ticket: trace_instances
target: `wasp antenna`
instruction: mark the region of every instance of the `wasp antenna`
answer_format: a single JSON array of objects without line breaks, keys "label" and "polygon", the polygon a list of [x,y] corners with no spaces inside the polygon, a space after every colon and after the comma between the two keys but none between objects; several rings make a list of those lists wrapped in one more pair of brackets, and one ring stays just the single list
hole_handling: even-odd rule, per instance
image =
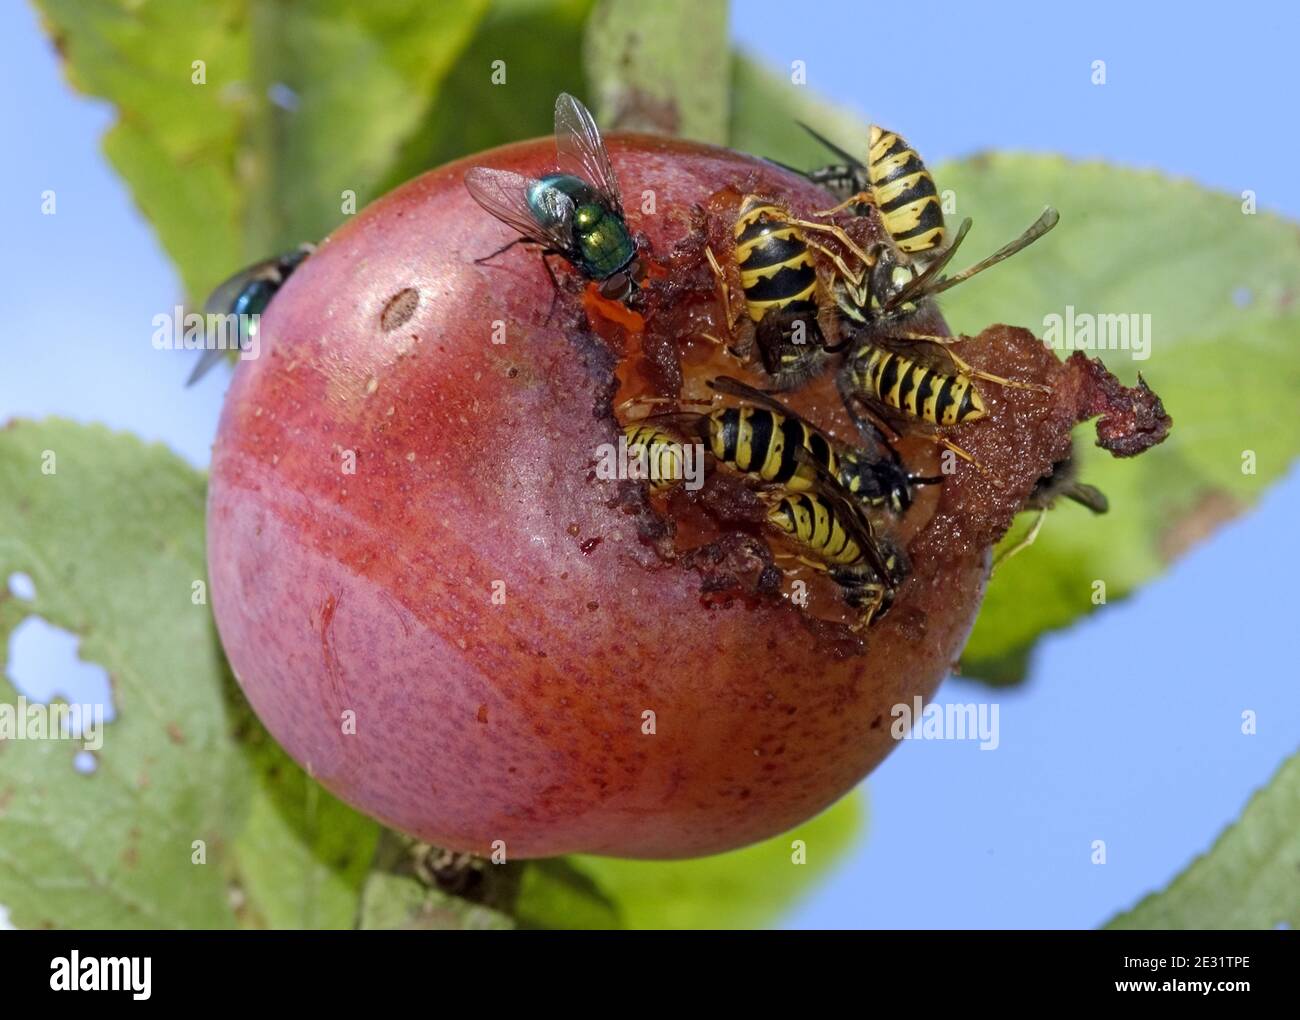
[{"label": "wasp antenna", "polygon": [[836,156],[850,165],[859,167],[863,165],[862,162],[818,132],[806,123],[796,120],[796,124]]},{"label": "wasp antenna", "polygon": [[1024,249],[1054,228],[1059,221],[1059,213],[1050,206],[1019,236],[989,256],[964,270],[950,277],[945,277],[927,290],[927,296],[935,296],[995,265]]}]

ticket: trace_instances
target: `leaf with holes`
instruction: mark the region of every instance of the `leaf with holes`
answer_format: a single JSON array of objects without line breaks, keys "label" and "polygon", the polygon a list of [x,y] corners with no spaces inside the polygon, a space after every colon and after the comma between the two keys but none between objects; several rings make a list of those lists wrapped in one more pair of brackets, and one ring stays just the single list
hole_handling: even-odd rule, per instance
[{"label": "leaf with holes", "polygon": [[[80,656],[105,667],[111,680],[115,720],[105,725],[93,774],[80,774],[73,767],[81,742],[13,739],[0,743],[0,898],[18,927],[230,927],[237,922],[227,897],[231,820],[247,795],[247,776],[229,732],[220,681],[222,666],[207,605],[194,603],[195,582],[204,582],[203,478],[163,448],[100,428],[52,421],[9,425],[0,434],[0,578],[21,571],[34,582],[34,600],[0,599],[0,636],[7,648],[9,632],[27,615],[35,615],[82,638]],[[18,692],[3,682],[0,700],[13,706]]]},{"label": "leaf with holes", "polygon": [[[203,928],[254,925],[341,927],[352,925],[378,827],[320,790],[266,736],[232,681],[220,652],[206,601],[204,554],[204,478],[164,448],[104,429],[53,420],[15,423],[0,431],[0,579],[21,578],[0,591],[0,646],[9,651],[11,636],[23,620],[36,616],[81,638],[80,656],[108,670],[115,718],[107,723],[89,775],[73,768],[81,741],[16,739],[1,727],[0,775],[0,901],[18,927],[115,928]],[[0,712],[13,717],[20,694],[10,682],[0,680]]]}]

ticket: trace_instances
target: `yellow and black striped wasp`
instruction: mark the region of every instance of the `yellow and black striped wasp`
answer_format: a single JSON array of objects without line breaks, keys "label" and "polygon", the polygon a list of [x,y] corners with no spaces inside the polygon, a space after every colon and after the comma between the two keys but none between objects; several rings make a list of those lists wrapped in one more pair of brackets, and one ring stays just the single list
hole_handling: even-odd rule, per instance
[{"label": "yellow and black striped wasp", "polygon": [[629,458],[643,462],[647,467],[646,480],[652,493],[661,493],[673,488],[684,479],[684,467],[681,437],[661,423],[645,419],[631,421],[623,426],[623,435],[626,442]]},{"label": "yellow and black striped wasp", "polygon": [[913,314],[922,300],[932,298],[1021,251],[1055,227],[1060,215],[1049,206],[1021,235],[976,264],[949,277],[939,276],[967,235],[972,221],[964,219],[949,243],[938,187],[919,154],[898,134],[872,125],[869,130],[869,155],[865,165],[805,124],[799,125],[844,162],[800,174],[829,189],[841,202],[817,215],[828,216],[845,209],[855,215],[867,215],[875,208],[893,244],[877,246],[870,255],[866,286],[858,285],[846,278],[839,306],[856,323],[887,322]]},{"label": "yellow and black striped wasp", "polygon": [[[791,389],[819,372],[826,356],[840,348],[827,343],[818,318],[828,298],[819,279],[815,253],[824,257],[834,266],[836,275],[860,284],[863,272],[851,268],[845,255],[862,266],[868,256],[838,225],[797,218],[779,203],[751,193],[742,198],[732,232],[732,258],[738,273],[744,299],[745,317],[766,371],[777,389]],[[727,279],[711,248],[705,251],[720,287],[725,321],[730,329],[733,321]],[[825,234],[845,251],[841,252],[812,235]]]},{"label": "yellow and black striped wasp", "polygon": [[783,537],[796,551],[793,558],[803,565],[829,576],[843,591],[846,603],[863,613],[853,630],[862,630],[887,613],[909,568],[904,555],[891,541],[873,533],[867,518],[843,496],[830,488],[802,492],[774,489],[758,494],[767,506],[766,519],[769,526]]},{"label": "yellow and black striped wasp", "polygon": [[979,378],[1015,388],[1044,389],[1037,384],[1014,381],[969,366],[945,346],[945,355],[956,362],[957,368],[938,368],[937,358],[925,352],[924,345],[956,343],[969,338],[907,334],[905,338],[861,336],[852,346],[835,377],[843,404],[860,431],[876,430],[878,420],[897,436],[896,424],[903,422],[922,425],[924,429],[912,431],[939,444],[979,467],[970,453],[943,436],[939,430],[983,419],[987,414],[987,406],[974,381]]},{"label": "yellow and black striped wasp", "polygon": [[[699,438],[717,462],[760,483],[775,485],[793,492],[811,491],[824,483],[824,476],[864,509],[886,510],[900,517],[912,505],[914,487],[943,483],[942,476],[928,477],[909,474],[898,453],[880,430],[866,420],[859,426],[870,446],[844,444],[834,439],[769,394],[731,377],[721,376],[708,381],[716,393],[736,398],[736,403],[715,407],[709,411],[679,411],[657,414],[631,422],[624,428],[630,452],[643,448],[649,464],[663,467],[657,476],[671,480],[681,442],[676,429]],[[665,491],[672,482],[652,486],[652,491]]]},{"label": "yellow and black striped wasp", "polygon": [[481,207],[520,233],[521,237],[477,261],[482,263],[521,242],[541,245],[543,264],[559,289],[547,258],[559,254],[587,278],[599,283],[602,298],[624,302],[632,297],[644,273],[635,239],[625,219],[617,178],[594,118],[583,104],[568,93],[560,93],[555,106],[555,132],[558,170],[535,180],[507,170],[473,166],[465,175],[465,187]]},{"label": "yellow and black striped wasp", "polygon": [[738,403],[703,412],[672,411],[629,422],[623,427],[629,453],[660,467],[660,479],[650,481],[651,492],[666,492],[681,476],[674,470],[685,435],[697,435],[719,464],[758,483],[767,523],[798,550],[795,560],[826,574],[844,590],[849,604],[864,611],[864,623],[886,610],[907,569],[902,553],[875,532],[866,509],[883,507],[901,515],[911,503],[913,485],[938,483],[941,479],[909,476],[892,448],[880,438],[886,453],[878,455],[839,444],[780,403],[737,380],[721,376],[709,382],[718,392],[737,397]]},{"label": "yellow and black striped wasp", "polygon": [[853,215],[865,215],[872,205],[877,209],[887,231],[899,249],[918,261],[926,261],[927,255],[943,249],[946,233],[941,199],[933,178],[919,155],[900,135],[870,125],[867,163],[863,164],[806,124],[800,123],[801,127],[843,161],[810,171],[803,175],[831,191]]},{"label": "yellow and black striped wasp", "polygon": [[[769,394],[731,377],[721,376],[708,381],[712,389],[743,401],[728,422],[730,428],[710,432],[709,439],[715,456],[722,461],[733,446],[738,455],[743,449],[746,463],[761,465],[759,473],[767,479],[788,483],[797,467],[792,448],[798,444],[855,500],[872,509],[886,509],[900,517],[912,504],[915,486],[942,484],[943,476],[921,476],[909,473],[896,449],[879,429],[868,421],[858,427],[869,446],[842,443],[829,436]],[[722,411],[724,418],[732,411]]]}]

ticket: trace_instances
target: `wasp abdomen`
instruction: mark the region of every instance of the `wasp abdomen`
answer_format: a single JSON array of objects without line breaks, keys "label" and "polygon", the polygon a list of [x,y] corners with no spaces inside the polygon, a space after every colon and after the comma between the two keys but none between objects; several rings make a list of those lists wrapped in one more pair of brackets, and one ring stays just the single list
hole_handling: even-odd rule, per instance
[{"label": "wasp abdomen", "polygon": [[652,492],[666,491],[684,478],[682,442],[676,435],[655,426],[634,421],[623,428],[629,456],[645,459],[649,470],[648,482]]},{"label": "wasp abdomen", "polygon": [[872,126],[871,131],[868,170],[873,195],[888,232],[901,250],[914,254],[932,251],[943,246],[945,235],[943,212],[934,180],[918,154],[898,134]]},{"label": "wasp abdomen", "polygon": [[765,408],[743,405],[714,411],[708,418],[709,441],[714,457],[743,473],[757,476],[764,481],[783,484],[793,488],[804,488],[811,484],[810,471],[802,464],[798,450],[805,447],[818,462],[834,470],[834,454],[825,438],[798,419],[787,417]]},{"label": "wasp abdomen", "polygon": [[817,280],[815,264],[807,244],[797,227],[787,222],[782,209],[755,196],[746,196],[734,228],[734,258],[739,271],[748,314],[751,320],[758,324],[774,308],[790,315],[806,314],[814,323],[817,310],[815,295]]},{"label": "wasp abdomen", "polygon": [[866,345],[856,358],[852,368],[852,379],[856,388],[888,407],[914,418],[934,424],[948,426],[985,417],[986,408],[970,377],[960,373],[943,373],[911,357],[873,345]]},{"label": "wasp abdomen", "polygon": [[768,521],[811,555],[814,569],[828,570],[832,567],[857,565],[865,560],[863,551],[836,514],[830,503],[813,493],[786,493],[768,510]]}]

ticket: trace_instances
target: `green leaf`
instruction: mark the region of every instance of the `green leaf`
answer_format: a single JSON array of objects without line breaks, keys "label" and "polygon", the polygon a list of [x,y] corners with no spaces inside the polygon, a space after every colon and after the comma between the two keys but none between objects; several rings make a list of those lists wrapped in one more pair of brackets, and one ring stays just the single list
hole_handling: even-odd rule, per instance
[{"label": "green leaf", "polygon": [[374,869],[366,880],[357,927],[375,929],[509,929],[517,926],[509,911],[517,893],[521,872],[528,864],[497,863],[465,854],[444,851],[393,830],[383,830],[373,858]]},{"label": "green leaf", "polygon": [[[0,432],[0,583],[14,571],[31,576],[37,596],[31,604],[0,596],[0,637],[7,651],[11,629],[31,613],[81,637],[80,656],[103,666],[111,677],[116,719],[105,725],[94,774],[80,775],[72,766],[80,741],[8,740],[0,743],[0,898],[18,927],[117,928],[127,927],[208,928],[233,926],[237,921],[226,896],[232,818],[247,793],[247,779],[232,741],[220,683],[222,664],[213,640],[208,608],[191,602],[193,582],[203,580],[203,478],[159,445],[146,446],[132,437],[57,421],[14,424]],[[194,840],[206,843],[207,864],[191,864]],[[0,681],[0,702],[16,703],[16,691]]]},{"label": "green leaf", "polygon": [[652,132],[720,144],[727,138],[729,50],[726,0],[665,0],[649,5],[640,0],[602,0],[593,11],[585,37],[584,61],[599,122],[608,129]]},{"label": "green leaf", "polygon": [[365,929],[476,930],[507,930],[516,927],[511,918],[502,912],[427,887],[411,877],[375,871],[367,880],[358,927]]},{"label": "green leaf", "polygon": [[[955,290],[943,305],[953,330],[972,333],[995,321],[1023,325],[1043,336],[1050,313],[1150,314],[1151,341],[1147,360],[1125,350],[1095,351],[1126,384],[1135,382],[1139,371],[1162,398],[1175,423],[1169,440],[1134,460],[1116,460],[1096,448],[1092,426],[1081,426],[1076,439],[1081,477],[1108,495],[1111,511],[1101,518],[1064,500],[1049,514],[1037,543],[998,568],[962,662],[965,672],[998,680],[1018,679],[1030,648],[1043,632],[1067,626],[1093,609],[1094,581],[1104,581],[1106,602],[1113,602],[1160,574],[1184,550],[1254,501],[1300,455],[1300,419],[1287,412],[1300,385],[1300,305],[1294,301],[1295,280],[1300,277],[1300,237],[1295,224],[1269,214],[1243,215],[1240,200],[1160,175],[1050,157],[1006,155],[976,158],[936,169],[939,187],[956,193],[957,214],[976,221],[959,264],[975,260],[1018,234],[1049,203],[1061,210],[1061,226],[1026,252]],[[1255,473],[1243,473],[1243,452],[1254,451]],[[1239,290],[1250,295],[1247,304],[1233,298]]]},{"label": "green leaf", "polygon": [[1300,923],[1300,754],[1288,759],[1265,787],[1252,797],[1239,820],[1224,831],[1209,852],[1198,858],[1163,891],[1144,898],[1135,908],[1113,919],[1106,927],[1121,929],[1271,929],[1285,925],[1294,930]]},{"label": "green leaf", "polygon": [[[578,56],[592,0],[496,0],[466,49],[445,79],[433,104],[385,177],[381,191],[388,190],[419,174],[465,155],[510,142],[552,134],[555,97],[562,91],[583,95],[584,81]],[[493,85],[493,73],[503,71],[505,83]]]},{"label": "green leaf", "polygon": [[327,233],[342,219],[343,191],[354,191],[359,207],[380,193],[377,188],[405,141],[427,113],[439,87],[486,8],[486,0],[416,0],[360,5],[341,0],[321,0],[309,5],[282,0],[193,0],[185,3],[105,3],[100,0],[37,0],[77,88],[113,103],[120,120],[105,138],[105,150],[180,270],[188,294],[198,299],[239,265]]},{"label": "green leaf", "polygon": [[[0,740],[0,900],[19,927],[112,928],[214,928],[239,924],[296,927],[351,926],[379,828],[325,793],[288,760],[252,717],[220,653],[206,600],[204,533],[205,478],[163,447],[100,428],[53,420],[15,423],[0,431],[0,645],[7,653],[13,628],[32,615],[81,637],[80,657],[103,666],[111,679],[115,719],[106,724],[92,775],[73,768],[81,741]],[[5,582],[16,571],[31,577],[37,595],[31,603],[8,594]],[[17,691],[0,680],[0,704],[16,706]],[[195,840],[202,840],[206,863],[192,863]]]},{"label": "green leaf", "polygon": [[279,746],[261,725],[231,679],[227,685],[238,737],[256,776],[245,820],[232,849],[241,886],[249,901],[248,922],[274,929],[345,929],[355,926],[359,903],[380,834],[380,826],[322,789]]},{"label": "green leaf", "polygon": [[[516,908],[523,922],[544,927],[610,926],[611,917],[599,905],[602,900],[613,905],[619,927],[643,929],[745,928],[770,923],[793,904],[842,857],[860,834],[863,815],[858,796],[849,796],[815,818],[781,836],[735,852],[687,861],[657,862],[582,856],[565,858],[568,895],[557,895],[552,881],[529,887],[527,874]],[[794,863],[796,840],[803,841],[806,863]]]},{"label": "green leaf", "polygon": [[529,861],[525,866],[515,908],[516,916],[523,927],[581,930],[603,930],[621,927],[617,907],[588,875],[567,858]]}]

